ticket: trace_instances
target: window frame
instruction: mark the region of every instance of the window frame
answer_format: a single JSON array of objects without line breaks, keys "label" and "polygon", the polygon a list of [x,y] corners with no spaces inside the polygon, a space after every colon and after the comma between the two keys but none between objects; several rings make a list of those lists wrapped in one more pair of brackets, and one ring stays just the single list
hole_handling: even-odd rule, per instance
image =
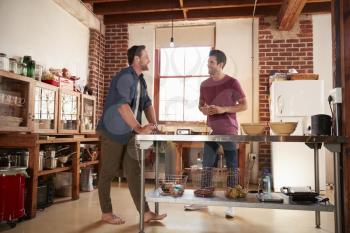
[{"label": "window frame", "polygon": [[[159,48],[155,48],[155,56],[154,77],[154,105],[157,121],[159,124],[172,123],[190,123],[202,125],[206,125],[206,120],[202,121],[184,121],[186,120],[180,121],[160,121],[159,118],[159,110],[160,100],[159,96],[160,90],[160,79],[163,78],[200,78],[205,77],[210,78],[209,74],[207,75],[187,75],[167,76],[161,76],[160,73],[160,63],[161,59],[160,58],[160,54],[161,52]],[[184,97],[185,93],[183,93]],[[183,113],[184,115],[184,110]]]}]

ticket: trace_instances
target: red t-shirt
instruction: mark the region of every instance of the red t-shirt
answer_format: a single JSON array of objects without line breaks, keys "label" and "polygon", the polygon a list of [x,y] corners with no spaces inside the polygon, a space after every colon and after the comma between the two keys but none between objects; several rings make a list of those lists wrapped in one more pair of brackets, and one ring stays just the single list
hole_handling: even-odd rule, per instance
[{"label": "red t-shirt", "polygon": [[[227,75],[223,79],[215,81],[211,77],[201,83],[200,90],[200,101],[208,105],[227,106],[232,106],[237,104],[238,100],[245,97],[245,95],[238,81],[238,80]],[[236,115],[236,113],[225,113],[223,114],[218,114],[207,117],[208,126],[212,128],[213,132],[212,134],[222,135],[233,134],[237,134],[238,125]]]}]

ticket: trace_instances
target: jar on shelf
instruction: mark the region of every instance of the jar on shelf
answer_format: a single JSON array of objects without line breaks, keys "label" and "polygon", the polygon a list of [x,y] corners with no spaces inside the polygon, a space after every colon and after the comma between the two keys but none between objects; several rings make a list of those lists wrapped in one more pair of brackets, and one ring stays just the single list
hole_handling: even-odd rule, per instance
[{"label": "jar on shelf", "polygon": [[41,81],[42,77],[43,70],[43,66],[42,65],[36,64],[35,67],[35,79],[39,81]]},{"label": "jar on shelf", "polygon": [[8,59],[6,54],[2,53],[0,53],[0,70],[9,71],[9,59]]},{"label": "jar on shelf", "polygon": [[24,76],[27,76],[27,64],[25,63],[18,63],[18,68],[19,72],[18,73]]},{"label": "jar on shelf", "polygon": [[10,58],[9,61],[9,71],[17,74],[18,72],[17,60],[13,58]]},{"label": "jar on shelf", "polygon": [[30,60],[28,63],[27,68],[27,77],[29,77],[34,78],[35,76],[35,62],[34,60]]}]

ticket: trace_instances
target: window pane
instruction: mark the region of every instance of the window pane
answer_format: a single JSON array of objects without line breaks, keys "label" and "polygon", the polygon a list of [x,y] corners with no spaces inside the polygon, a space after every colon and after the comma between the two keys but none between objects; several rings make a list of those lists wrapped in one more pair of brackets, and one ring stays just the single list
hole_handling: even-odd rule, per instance
[{"label": "window pane", "polygon": [[163,48],[165,49],[161,49],[160,58],[161,59],[160,64],[160,76],[183,76],[184,74],[184,48]]},{"label": "window pane", "polygon": [[183,98],[184,82],[184,78],[160,78],[160,86],[159,101],[160,99],[159,108],[159,121],[183,121]]},{"label": "window pane", "polygon": [[198,108],[200,91],[200,86],[201,82],[207,79],[207,77],[203,77],[199,78],[194,77],[192,78],[186,78],[185,81],[185,93],[184,120],[187,121],[204,121],[206,120],[206,116],[204,116],[202,112],[200,112]]},{"label": "window pane", "polygon": [[208,70],[207,65],[210,49],[210,47],[191,47],[185,49],[185,58],[184,56],[185,62],[185,75],[208,75]]}]

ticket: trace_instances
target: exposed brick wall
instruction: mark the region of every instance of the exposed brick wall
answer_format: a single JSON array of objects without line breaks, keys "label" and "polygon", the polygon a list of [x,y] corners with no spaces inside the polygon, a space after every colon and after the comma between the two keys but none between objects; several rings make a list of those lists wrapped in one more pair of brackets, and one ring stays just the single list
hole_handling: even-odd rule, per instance
[{"label": "exposed brick wall", "polygon": [[116,24],[114,25],[107,25],[106,28],[105,39],[106,37],[105,50],[105,63],[104,78],[105,76],[104,83],[104,99],[107,94],[109,89],[111,78],[118,72],[123,68],[124,68],[128,65],[127,58],[127,53],[129,36],[128,31],[128,24]]},{"label": "exposed brick wall", "polygon": [[[269,103],[269,74],[273,71],[282,72],[286,72],[291,68],[295,68],[300,73],[313,73],[313,43],[312,20],[311,16],[302,15],[291,31],[278,31],[277,26],[276,17],[261,17],[259,20],[259,113],[261,122],[270,122]],[[264,168],[271,168],[271,147],[270,143],[260,143],[259,150],[259,168],[260,172]]]},{"label": "exposed brick wall", "polygon": [[88,83],[93,91],[93,95],[96,96],[96,120],[98,121],[102,113],[104,100],[103,96],[104,90],[104,73],[103,75],[105,60],[104,62],[105,52],[105,39],[103,35],[99,32],[93,29],[90,29],[89,53],[89,78]]}]

